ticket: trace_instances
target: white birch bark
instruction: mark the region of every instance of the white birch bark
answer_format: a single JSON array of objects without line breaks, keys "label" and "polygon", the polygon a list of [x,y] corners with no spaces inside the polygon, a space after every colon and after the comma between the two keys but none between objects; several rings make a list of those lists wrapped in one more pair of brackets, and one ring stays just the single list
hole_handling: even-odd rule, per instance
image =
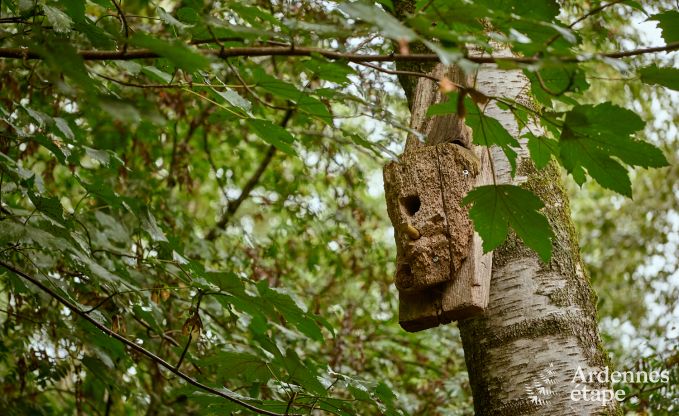
[{"label": "white birch bark", "polygon": [[[525,141],[521,141],[516,174],[512,179],[509,163],[499,149],[491,149],[497,183],[520,184],[536,193],[546,205],[544,211],[554,231],[552,260],[546,265],[512,233],[506,242],[494,252],[489,306],[483,316],[468,319],[459,323],[474,401],[476,415],[513,416],[526,414],[537,415],[573,415],[618,414],[617,402],[611,400],[604,406],[598,401],[573,400],[571,394],[574,389],[609,389],[607,384],[584,384],[572,383],[578,367],[585,373],[602,371],[608,362],[598,332],[595,306],[596,300],[581,261],[577,240],[570,216],[569,201],[560,181],[560,170],[554,163],[537,172],[528,156]],[[529,80],[519,71],[500,70],[490,65],[483,65],[477,74],[474,87],[490,96],[511,97],[528,104]],[[433,85],[429,79],[402,80],[411,108],[411,126],[425,126],[431,124],[423,120],[427,107],[435,102],[421,99],[418,94],[431,92]],[[499,120],[512,135],[519,138],[521,133],[512,113],[501,111],[492,101],[486,108],[488,114]],[[414,64],[400,68],[441,74],[448,72],[440,68]],[[534,134],[540,133],[538,126],[530,126]]]},{"label": "white birch bark", "polygon": [[[544,210],[554,231],[553,256],[550,264],[545,264],[514,235],[494,253],[489,306],[484,316],[459,323],[473,392],[476,413],[480,415],[556,415],[616,414],[617,408],[613,400],[602,407],[602,402],[573,400],[572,391],[582,389],[585,385],[572,382],[577,369],[598,372],[604,369],[606,359],[598,332],[594,296],[579,254],[579,249],[570,216],[569,200],[560,182],[559,170],[554,164],[537,172],[528,156],[526,145],[522,140],[516,177],[512,178],[509,163],[499,149],[492,149],[497,183],[522,184],[540,196],[546,206]],[[491,66],[484,66],[479,70],[475,88],[488,95],[515,98],[518,102],[530,103],[526,91],[530,90],[529,80],[518,70],[500,70]],[[487,108],[487,113],[500,121],[515,138],[521,136],[514,116],[508,111],[502,111],[492,101]],[[586,384],[587,389],[609,389],[607,384]],[[537,134],[541,129],[531,125],[530,130]]]}]

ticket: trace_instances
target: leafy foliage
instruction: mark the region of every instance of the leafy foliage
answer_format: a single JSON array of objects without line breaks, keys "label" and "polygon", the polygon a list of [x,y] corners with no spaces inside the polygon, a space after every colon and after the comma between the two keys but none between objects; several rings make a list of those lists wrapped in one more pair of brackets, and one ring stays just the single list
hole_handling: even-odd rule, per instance
[{"label": "leafy foliage", "polygon": [[477,230],[484,239],[484,251],[490,251],[499,246],[507,237],[509,224],[525,243],[536,251],[545,262],[549,261],[551,254],[551,230],[546,218],[537,211],[543,207],[542,201],[531,192],[516,186],[503,185],[495,186],[482,186],[470,191],[463,201],[463,204],[473,204],[469,212]]},{"label": "leafy foliage", "polygon": [[[375,190],[375,170],[397,150],[405,134],[405,105],[387,66],[367,66],[353,55],[379,55],[393,60],[394,40],[403,56],[421,42],[440,60],[472,71],[479,65],[466,52],[470,47],[489,53],[499,41],[533,62],[501,60],[497,64],[527,72],[538,107],[533,108],[508,97],[465,98],[465,111],[477,145],[500,147],[511,162],[520,144],[488,110],[492,104],[514,114],[538,168],[555,158],[582,184],[586,173],[606,188],[631,196],[627,166],[660,167],[667,163],[660,150],[632,135],[644,126],[633,112],[609,103],[591,105],[581,96],[589,87],[591,66],[609,64],[613,58],[595,55],[581,63],[588,46],[606,41],[605,32],[594,27],[576,31],[561,20],[557,1],[417,1],[402,20],[391,16],[404,2],[304,2],[297,4],[255,1],[204,2],[192,0],[155,4],[144,1],[2,1],[0,5],[0,263],[25,271],[78,309],[65,309],[19,274],[2,267],[0,369],[3,390],[0,407],[16,414],[139,413],[219,414],[244,412],[244,403],[264,413],[402,414],[469,413],[471,399],[455,328],[439,328],[423,336],[402,333],[396,326],[396,296],[390,284],[394,255],[381,196]],[[498,185],[475,189],[466,199],[487,251],[502,243],[510,227],[547,262],[551,248],[549,227],[536,196],[521,187]],[[641,81],[676,89],[674,68],[642,64]],[[653,14],[667,43],[676,42],[676,10]],[[235,400],[230,401],[182,381],[159,366],[159,358],[172,364],[176,371]],[[110,337],[112,332],[156,354],[151,360]],[[431,115],[457,112],[449,103],[430,110]],[[526,124],[540,121],[545,134],[527,132]],[[84,315],[105,326],[109,334],[82,319]],[[441,345],[452,346],[445,354],[429,354]]]},{"label": "leafy foliage", "polygon": [[643,121],[634,112],[605,103],[596,106],[586,105],[576,106],[566,114],[564,125],[560,139],[560,158],[567,170],[571,173],[578,184],[585,183],[585,169],[601,185],[627,196],[632,197],[631,185],[625,168],[611,157],[616,157],[622,162],[633,166],[660,167],[667,165],[667,160],[658,148],[646,142],[635,140],[629,136],[644,127]]}]

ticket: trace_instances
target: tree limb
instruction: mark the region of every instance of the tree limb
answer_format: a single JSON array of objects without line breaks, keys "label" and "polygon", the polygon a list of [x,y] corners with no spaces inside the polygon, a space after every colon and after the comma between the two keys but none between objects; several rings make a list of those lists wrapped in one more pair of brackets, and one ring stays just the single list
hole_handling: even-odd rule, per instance
[{"label": "tree limb", "polygon": [[[439,57],[435,54],[429,53],[407,54],[384,54],[380,55],[348,53],[312,47],[270,46],[262,46],[260,47],[236,47],[220,49],[202,49],[196,50],[204,54],[220,58],[270,56],[311,56],[317,54],[329,59],[345,60],[353,62],[439,62]],[[77,52],[83,60],[90,61],[117,60],[128,60],[158,58],[159,54],[148,49],[133,49],[125,51],[103,50],[81,50]],[[592,54],[592,57],[606,57],[615,59],[653,53],[679,50],[679,42],[672,42],[664,46],[635,49],[634,50]],[[464,58],[470,61],[481,64],[507,62],[525,64],[531,64],[540,62],[542,58],[513,56],[502,57],[492,56],[474,56]],[[38,53],[27,48],[0,48],[0,58],[27,59],[44,59]],[[574,56],[555,58],[561,62],[581,62],[591,59]]]},{"label": "tree limb", "polygon": [[23,272],[12,265],[0,260],[0,266],[29,281],[53,298],[109,336],[114,338],[128,347],[144,355],[152,360],[188,383],[200,389],[221,397],[259,414],[274,416],[284,416],[278,413],[259,408],[219,390],[206,385],[185,374],[163,359],[141,346],[131,341],[108,328],[90,316],[68,300],[44,284],[38,279]]}]

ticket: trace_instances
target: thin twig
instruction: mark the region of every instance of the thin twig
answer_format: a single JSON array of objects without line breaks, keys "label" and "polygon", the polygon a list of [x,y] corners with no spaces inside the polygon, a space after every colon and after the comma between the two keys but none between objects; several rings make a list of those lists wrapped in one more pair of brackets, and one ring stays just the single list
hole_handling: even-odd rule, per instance
[{"label": "thin twig", "polygon": [[[357,64],[371,68],[381,72],[393,75],[402,75],[413,76],[430,79],[435,82],[440,82],[440,79],[426,73],[418,72],[414,71],[394,70],[383,68],[377,65],[372,64],[365,62],[358,62]],[[461,88],[463,87],[458,84],[455,85]]]},{"label": "thin twig", "polygon": [[[175,367],[176,370],[179,370],[182,363],[189,348],[191,344],[193,331],[193,328],[195,325],[192,320],[192,326],[189,330],[188,339]],[[191,318],[190,319],[196,318],[200,324],[200,318],[199,313],[200,309],[200,305],[204,292],[200,291],[197,296],[197,300],[196,305]]]},{"label": "thin twig", "polygon": [[218,170],[216,164],[213,159],[209,144],[208,137],[208,129],[204,129],[203,136],[203,144],[204,148],[207,158],[209,164],[214,173],[217,184],[220,189],[225,200],[228,200],[228,195],[226,189],[226,185],[223,179],[219,177]]},{"label": "thin twig", "polygon": [[372,41],[380,35],[377,34],[373,34],[373,35],[368,37],[362,41],[355,47],[350,50],[350,53],[356,53],[361,50],[361,49]]},{"label": "thin twig", "polygon": [[13,24],[20,23],[28,23],[28,22],[25,18],[16,16],[10,16],[12,17],[8,17],[0,18],[0,24],[15,23]]},{"label": "thin twig", "polygon": [[224,392],[204,384],[198,381],[186,374],[176,369],[169,363],[160,357],[134,342],[113,331],[85,313],[74,304],[47,286],[38,279],[23,272],[12,265],[0,260],[0,265],[15,274],[32,283],[40,289],[82,318],[110,337],[114,338],[128,347],[142,354],[193,386],[218,396],[235,403],[247,409],[263,415],[278,416],[283,416],[282,414],[259,408]]},{"label": "thin twig", "polygon": [[[571,30],[575,25],[600,12],[607,8],[616,4],[621,3],[628,0],[613,0],[612,2],[595,7],[584,15],[574,21],[567,26]],[[545,49],[552,44],[561,37],[562,37],[562,33],[557,33],[551,38],[547,41],[545,45]]]},{"label": "thin twig", "polygon": [[641,389],[638,391],[634,393],[624,397],[621,402],[624,402],[632,398],[637,397],[644,393],[649,393],[663,388],[664,387],[668,387],[668,384],[660,384],[648,389],[644,388],[648,385],[643,385]]},{"label": "thin twig", "polygon": [[[113,292],[94,306],[87,310],[83,310],[83,313],[88,314],[92,312],[100,307],[108,301],[114,297],[122,294],[135,293],[145,292],[166,289],[164,290],[173,289],[183,289],[179,287],[154,287],[156,288],[151,288],[133,289]],[[184,289],[189,289],[188,287]]]},{"label": "thin twig", "polygon": [[427,8],[432,4],[434,0],[429,0],[420,10],[420,12],[422,12],[426,11]]},{"label": "thin twig", "polygon": [[[189,128],[181,143],[182,147],[186,146],[200,126],[204,123],[211,113],[214,107],[206,106],[197,118],[193,118],[189,123]],[[174,173],[178,163],[177,152],[179,144],[178,142],[177,133],[178,121],[174,126],[174,130],[173,145],[170,163],[168,171],[168,184],[173,187],[175,183]]]},{"label": "thin twig", "polygon": [[205,238],[209,241],[213,241],[217,236],[218,231],[224,228],[240,206],[248,197],[259,181],[264,172],[272,160],[276,152],[276,146],[270,145],[265,155],[257,169],[253,175],[248,181],[237,199],[228,203],[225,212],[212,229],[208,233]]},{"label": "thin twig", "polygon": [[579,23],[613,5],[627,1],[629,0],[614,0],[606,4],[603,4],[599,6],[594,8],[585,14],[568,25],[568,28],[572,28]]},{"label": "thin twig", "polygon": [[179,369],[188,350],[192,340],[192,332],[189,332],[187,343],[186,343],[178,361],[176,365],[175,364],[175,369],[179,370]]},{"label": "thin twig", "polygon": [[253,90],[248,85],[242,77],[239,72],[231,63],[227,61],[227,64],[231,70],[235,75],[241,84],[252,97],[265,106],[273,109],[282,110],[288,110],[288,108],[274,105],[267,102],[258,96],[258,94]]},{"label": "thin twig", "polygon": [[[254,188],[255,188],[264,172],[267,168],[276,152],[276,147],[272,145],[268,148],[264,157],[256,171],[243,188],[241,193],[237,199],[228,203],[226,210],[222,216],[208,233],[205,238],[209,241],[213,241],[217,236],[219,230],[223,229],[231,218],[236,212],[242,203],[247,199]],[[285,128],[294,113],[294,109],[288,109],[279,125]]]},{"label": "thin twig", "polygon": [[95,75],[115,83],[125,86],[146,89],[159,89],[182,88],[194,87],[217,88],[246,88],[242,85],[215,85],[204,83],[179,83],[157,84],[144,84],[131,82],[117,79],[92,71],[90,72]]},{"label": "thin twig", "polygon": [[114,0],[111,0],[115,7],[118,13],[120,19],[123,25],[124,30],[125,40],[121,53],[124,55],[127,51],[129,39],[129,26],[125,14],[122,9],[118,1]]},{"label": "thin twig", "polygon": [[[226,61],[228,66],[235,75],[241,84],[242,87],[245,88],[248,93],[259,102],[264,105],[270,108],[274,109],[283,110],[287,110],[287,108],[276,106],[268,103],[264,100],[259,97],[255,92],[245,81],[241,76],[238,70],[227,60]],[[213,38],[214,42],[220,46],[220,51],[223,51],[225,47],[221,42],[215,35],[209,25],[208,30]]]},{"label": "thin twig", "polygon": [[226,106],[215,101],[204,95],[198,93],[187,87],[186,87],[181,90],[192,94],[203,100],[204,100],[230,113],[239,118],[246,118],[246,116],[237,112]]}]

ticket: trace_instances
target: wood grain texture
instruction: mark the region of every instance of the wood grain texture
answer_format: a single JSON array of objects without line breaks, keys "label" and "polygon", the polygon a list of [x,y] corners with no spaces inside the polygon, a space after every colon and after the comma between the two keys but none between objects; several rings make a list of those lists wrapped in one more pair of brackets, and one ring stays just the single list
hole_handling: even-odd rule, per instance
[{"label": "wood grain texture", "polygon": [[[418,331],[481,313],[487,307],[493,253],[483,255],[480,237],[475,233],[466,208],[461,207],[461,200],[473,187],[493,182],[488,152],[471,145],[471,130],[454,114],[428,118],[425,113],[430,104],[447,100],[436,83],[426,79],[418,81],[412,104],[411,127],[427,139],[422,143],[416,134],[409,136],[404,153],[399,161],[387,164],[384,169],[385,194],[390,218],[394,226],[397,249],[397,267],[395,283],[399,291],[399,323],[407,331]],[[466,83],[466,78],[457,70],[437,66],[434,75],[447,77],[457,83]],[[410,227],[416,229],[417,233],[407,232]]]}]

